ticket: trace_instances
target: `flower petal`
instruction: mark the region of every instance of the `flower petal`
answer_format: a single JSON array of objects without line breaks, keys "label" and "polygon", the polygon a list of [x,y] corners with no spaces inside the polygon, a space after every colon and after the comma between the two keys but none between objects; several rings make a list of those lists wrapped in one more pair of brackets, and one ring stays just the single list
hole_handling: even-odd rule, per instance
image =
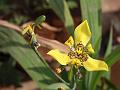
[{"label": "flower petal", "polygon": [[27,26],[23,28],[22,35],[26,34],[28,31],[33,32],[33,30],[31,26],[32,25],[27,25]]},{"label": "flower petal", "polygon": [[89,41],[91,37],[91,33],[89,28],[87,20],[86,20],[78,26],[76,28],[74,32],[75,42],[75,44],[77,44],[81,42],[82,42],[82,43],[85,47],[86,45]]},{"label": "flower petal", "polygon": [[105,62],[100,60],[96,60],[90,57],[88,57],[88,60],[84,62],[83,63],[84,68],[89,71],[96,71],[103,70],[108,71],[108,66]]},{"label": "flower petal", "polygon": [[65,43],[65,45],[70,46],[68,47],[74,46],[74,41],[72,36],[71,35]]},{"label": "flower petal", "polygon": [[51,56],[55,59],[62,65],[67,65],[69,63],[70,59],[68,55],[64,53],[61,53],[58,49],[54,49],[54,50],[49,51],[47,54]]},{"label": "flower petal", "polygon": [[91,43],[90,42],[87,46],[88,52],[93,53],[94,53],[94,50]]},{"label": "flower petal", "polygon": [[73,60],[72,58],[70,64],[71,64],[78,68],[78,67],[82,66],[82,64],[79,59],[75,58]]},{"label": "flower petal", "polygon": [[79,59],[75,58],[70,60],[72,61],[70,63],[74,65],[76,64],[81,65],[81,63]]}]

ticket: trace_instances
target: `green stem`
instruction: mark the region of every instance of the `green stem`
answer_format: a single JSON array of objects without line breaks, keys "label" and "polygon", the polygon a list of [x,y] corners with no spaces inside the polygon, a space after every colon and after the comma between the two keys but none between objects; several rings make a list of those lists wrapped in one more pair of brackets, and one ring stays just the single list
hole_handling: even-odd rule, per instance
[{"label": "green stem", "polygon": [[71,85],[65,81],[60,77],[51,69],[47,63],[42,57],[39,53],[36,47],[33,46],[33,48],[36,53],[43,62],[50,70],[53,74],[54,73],[57,78],[69,87]]}]

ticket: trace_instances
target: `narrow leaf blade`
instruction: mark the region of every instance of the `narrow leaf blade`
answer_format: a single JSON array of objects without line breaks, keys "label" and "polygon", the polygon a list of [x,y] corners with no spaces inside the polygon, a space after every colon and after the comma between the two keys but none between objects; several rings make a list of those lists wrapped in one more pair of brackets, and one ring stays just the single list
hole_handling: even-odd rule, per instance
[{"label": "narrow leaf blade", "polygon": [[65,25],[67,29],[69,34],[73,36],[74,32],[74,26],[71,14],[70,13],[66,0],[48,0],[49,5],[50,5],[54,12],[58,15]]},{"label": "narrow leaf blade", "polygon": [[111,30],[110,32],[109,39],[107,47],[105,54],[105,58],[106,57],[111,53],[112,49],[112,37],[113,31]]},{"label": "narrow leaf blade", "polygon": [[6,28],[0,27],[0,38],[1,36],[0,40],[1,44],[0,42],[0,51],[2,51],[10,54],[23,68],[29,75],[32,79],[36,81],[40,88],[42,89],[46,88],[46,86],[52,83],[54,83],[58,81],[58,79],[54,73],[49,69],[47,65],[42,62],[41,58],[37,55],[33,49],[31,49],[31,48],[23,38],[22,36],[17,33],[13,30],[9,30]]}]

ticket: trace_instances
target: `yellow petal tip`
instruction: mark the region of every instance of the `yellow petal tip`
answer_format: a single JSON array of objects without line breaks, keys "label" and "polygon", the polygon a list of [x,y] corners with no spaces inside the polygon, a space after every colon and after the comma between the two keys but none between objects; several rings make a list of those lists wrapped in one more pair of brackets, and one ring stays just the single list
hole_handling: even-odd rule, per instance
[{"label": "yellow petal tip", "polygon": [[73,46],[74,46],[74,41],[72,36],[70,36],[66,42],[64,44],[70,47]]},{"label": "yellow petal tip", "polygon": [[100,71],[104,70],[105,71],[109,71],[108,66],[104,61],[94,59],[90,57],[89,56],[88,60],[83,63],[84,64],[84,68],[88,71]]},{"label": "yellow petal tip", "polygon": [[85,47],[91,38],[91,33],[87,20],[86,20],[84,21],[79,25],[76,27],[74,32],[75,42],[76,44],[80,42],[82,42],[82,43]]}]

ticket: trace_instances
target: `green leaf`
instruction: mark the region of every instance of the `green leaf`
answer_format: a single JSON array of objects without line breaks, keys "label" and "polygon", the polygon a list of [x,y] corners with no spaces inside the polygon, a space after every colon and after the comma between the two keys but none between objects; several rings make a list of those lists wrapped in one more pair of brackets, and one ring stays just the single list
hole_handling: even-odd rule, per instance
[{"label": "green leaf", "polygon": [[[1,66],[0,64],[0,84],[4,86],[6,85],[7,86],[15,84],[13,85],[17,86],[20,86],[20,83],[21,79],[19,71],[12,65],[11,60],[6,61],[8,62],[3,62]],[[9,59],[11,58],[10,56]],[[1,60],[1,59],[0,58],[0,60]]]},{"label": "green leaf", "polygon": [[115,46],[117,47],[105,58],[106,62],[108,65],[110,67],[117,62],[120,58],[120,45],[117,45],[119,46]]},{"label": "green leaf", "polygon": [[107,47],[105,54],[105,58],[106,57],[111,53],[112,49],[112,37],[113,31],[111,30],[110,32],[109,39]]},{"label": "green leaf", "polygon": [[73,65],[70,69],[70,71],[68,73],[68,80],[71,82],[73,78],[74,74],[73,76]]},{"label": "green leaf", "polygon": [[88,20],[92,34],[92,44],[94,48],[96,53],[95,57],[97,57],[99,52],[101,41],[101,33],[102,35],[101,28],[101,20],[100,22],[101,14],[101,1],[99,0],[90,0],[92,1],[86,0],[80,0],[81,11],[82,15],[82,19],[84,20]]},{"label": "green leaf", "polygon": [[67,29],[69,34],[73,36],[74,34],[74,26],[72,18],[67,4],[66,0],[48,0],[48,2],[50,6],[57,15],[58,15],[65,25]]},{"label": "green leaf", "polygon": [[[119,62],[120,56],[120,52],[119,54],[120,50],[120,45],[116,47],[105,59],[107,64],[108,64],[109,68],[111,68],[113,64],[115,64],[118,60]],[[94,72],[93,78],[94,77],[92,80],[91,85],[92,87],[91,88],[92,90],[96,90],[96,86],[99,81],[101,76],[107,73],[110,73],[108,72],[101,71],[99,72]]]},{"label": "green leaf", "polygon": [[104,78],[102,78],[102,82],[101,89],[99,90],[119,90],[111,81],[111,80]]},{"label": "green leaf", "polygon": [[27,43],[20,34],[19,34],[13,30],[8,29],[6,28],[0,27],[0,51],[2,51],[10,54],[23,68],[29,75],[33,80],[37,82],[38,85],[42,90],[46,88],[46,86],[52,83],[56,83],[58,80],[58,79],[55,74],[51,71],[47,64],[44,63],[41,57],[38,56],[35,52]]},{"label": "green leaf", "polygon": [[[109,35],[109,39],[107,47],[105,54],[104,58],[105,57],[106,57],[111,53],[112,49],[112,41],[113,31],[113,27],[111,25],[111,30]],[[105,78],[110,79],[111,71],[110,69],[109,72],[110,73],[104,73],[104,77],[107,77]]]},{"label": "green leaf", "polygon": [[74,0],[67,0],[67,5],[68,5],[70,9],[74,9],[78,7],[78,5],[76,1]]}]

